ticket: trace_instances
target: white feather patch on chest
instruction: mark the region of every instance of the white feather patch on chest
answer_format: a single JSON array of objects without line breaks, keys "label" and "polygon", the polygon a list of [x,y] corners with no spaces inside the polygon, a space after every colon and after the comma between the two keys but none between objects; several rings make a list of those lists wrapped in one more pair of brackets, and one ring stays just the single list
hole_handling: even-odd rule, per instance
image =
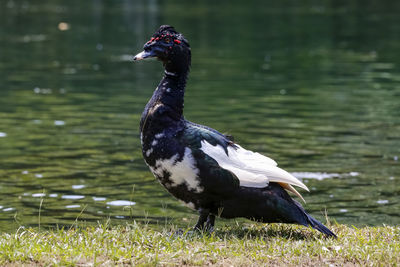
[{"label": "white feather patch on chest", "polygon": [[308,188],[300,181],[292,175],[284,170],[278,167],[275,161],[258,153],[247,150],[236,144],[236,148],[228,145],[228,156],[222,146],[218,145],[214,146],[204,140],[201,143],[201,150],[216,161],[223,168],[230,171],[236,175],[240,182],[241,186],[258,188],[262,188],[267,186],[269,182],[274,182],[285,183],[298,186],[308,191]]},{"label": "white feather patch on chest", "polygon": [[193,190],[198,193],[201,193],[204,189],[200,185],[198,177],[199,171],[195,165],[195,161],[191,152],[190,148],[185,148],[183,159],[181,161],[177,161],[178,153],[169,159],[156,160],[155,164],[155,168],[151,168],[152,171],[156,176],[161,177],[164,175],[164,172],[168,172],[170,175],[171,185],[172,187],[180,185],[186,183],[188,189]]},{"label": "white feather patch on chest", "polygon": [[161,132],[155,135],[156,140],[157,139],[161,139],[160,138],[164,137],[164,133],[162,132]]},{"label": "white feather patch on chest", "polygon": [[153,148],[149,148],[151,149],[148,149],[145,153],[148,158],[153,151]]}]

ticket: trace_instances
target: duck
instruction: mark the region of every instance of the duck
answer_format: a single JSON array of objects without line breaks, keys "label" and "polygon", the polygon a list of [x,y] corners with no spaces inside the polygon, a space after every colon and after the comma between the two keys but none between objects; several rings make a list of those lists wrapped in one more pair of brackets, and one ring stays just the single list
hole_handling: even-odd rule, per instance
[{"label": "duck", "polygon": [[337,237],[333,232],[305,211],[301,204],[290,196],[289,191],[304,201],[304,199],[294,186],[309,191],[305,184],[288,172],[278,167],[274,160],[259,153],[248,150],[239,145],[232,136],[223,134],[212,128],[185,120],[183,113],[185,89],[191,64],[191,50],[188,40],[171,25],[162,25],[144,45],[143,51],[134,56],[134,62],[156,57],[164,66],[163,76],[143,111],[140,122],[140,135],[143,157],[151,172],[167,191],[190,208],[198,212],[199,216],[193,229],[213,231],[216,217],[227,218],[246,218],[256,222],[297,224],[316,229],[328,237]]}]

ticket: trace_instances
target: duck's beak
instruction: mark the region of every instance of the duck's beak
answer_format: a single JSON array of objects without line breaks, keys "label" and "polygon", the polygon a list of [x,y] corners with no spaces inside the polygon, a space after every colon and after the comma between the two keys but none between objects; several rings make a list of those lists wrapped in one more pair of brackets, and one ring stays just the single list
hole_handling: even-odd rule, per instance
[{"label": "duck's beak", "polygon": [[149,50],[147,51],[143,51],[139,53],[135,56],[133,60],[136,61],[142,60],[148,58],[152,57],[156,57],[156,53],[153,52],[153,50]]}]

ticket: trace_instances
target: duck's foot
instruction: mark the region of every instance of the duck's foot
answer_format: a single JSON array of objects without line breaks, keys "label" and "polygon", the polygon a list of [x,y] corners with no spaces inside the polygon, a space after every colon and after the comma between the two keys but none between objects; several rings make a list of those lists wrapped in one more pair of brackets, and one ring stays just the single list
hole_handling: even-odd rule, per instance
[{"label": "duck's foot", "polygon": [[179,228],[179,229],[176,230],[171,233],[171,236],[182,236],[185,232],[185,231]]},{"label": "duck's foot", "polygon": [[211,214],[209,210],[210,209],[204,209],[200,208],[199,211],[199,218],[195,226],[194,225],[194,230],[200,231],[213,232],[214,230],[215,219],[215,215]]},{"label": "duck's foot", "polygon": [[214,231],[215,217],[215,215],[211,214],[209,214],[207,218],[206,224],[205,226],[205,230],[211,233],[212,232]]},{"label": "duck's foot", "polygon": [[196,232],[196,230],[195,229],[191,230],[180,229],[180,227],[178,230],[171,232],[170,236],[173,237],[179,236],[180,237],[190,235],[188,236],[195,234]]}]

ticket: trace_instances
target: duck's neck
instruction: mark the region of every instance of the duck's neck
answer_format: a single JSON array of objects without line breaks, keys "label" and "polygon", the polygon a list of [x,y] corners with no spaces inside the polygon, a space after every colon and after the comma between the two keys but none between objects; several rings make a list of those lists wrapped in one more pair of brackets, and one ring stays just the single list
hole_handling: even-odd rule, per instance
[{"label": "duck's neck", "polygon": [[173,117],[180,118],[183,116],[184,100],[184,95],[188,74],[188,70],[181,72],[174,72],[170,71],[166,68],[164,72],[164,76],[157,87],[157,91],[153,94],[153,98],[155,97],[157,101],[171,109],[175,113]]},{"label": "duck's neck", "polygon": [[142,115],[140,127],[141,132],[154,131],[158,131],[163,128],[164,128],[180,122],[183,117],[184,97],[184,93],[189,70],[177,72],[173,72],[165,68],[164,76],[163,77],[146,106]]}]

